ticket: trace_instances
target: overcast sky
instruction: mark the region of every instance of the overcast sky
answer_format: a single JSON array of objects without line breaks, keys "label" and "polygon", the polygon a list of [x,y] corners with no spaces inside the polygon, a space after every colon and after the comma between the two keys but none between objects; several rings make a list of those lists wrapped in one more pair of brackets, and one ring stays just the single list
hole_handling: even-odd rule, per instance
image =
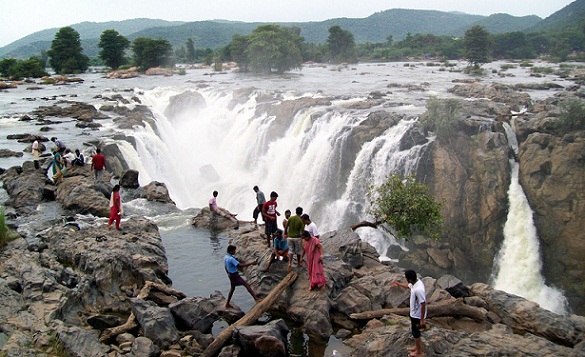
[{"label": "overcast sky", "polygon": [[249,22],[295,22],[320,21],[338,17],[359,18],[366,17],[376,12],[395,8],[454,11],[487,16],[496,13],[506,13],[516,16],[536,15],[545,18],[569,4],[575,0],[389,0],[205,0],[142,0],[138,1],[122,0],[0,0],[0,47],[4,46],[34,32],[50,28],[58,28],[86,21],[98,22],[115,21],[136,18],[148,18],[175,21],[192,21],[222,19]]}]

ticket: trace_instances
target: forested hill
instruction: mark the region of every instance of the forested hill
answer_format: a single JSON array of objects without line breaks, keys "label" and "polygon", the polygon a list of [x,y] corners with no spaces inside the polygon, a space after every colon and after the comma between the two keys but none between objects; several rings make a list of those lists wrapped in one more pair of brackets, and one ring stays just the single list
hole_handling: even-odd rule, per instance
[{"label": "forested hill", "polygon": [[[402,40],[409,33],[462,36],[469,27],[478,24],[483,26],[492,33],[500,33],[514,31],[522,31],[535,26],[541,19],[536,16],[519,17],[503,14],[497,14],[489,16],[472,15],[459,12],[447,12],[424,10],[391,9],[373,14],[365,18],[344,18],[332,19],[319,22],[279,23],[279,25],[299,27],[306,43],[324,43],[328,35],[328,29],[332,26],[337,25],[353,33],[356,43],[373,42],[384,42],[390,34],[395,41]],[[192,38],[197,48],[217,48],[227,45],[235,34],[246,35],[262,23],[250,23],[227,21],[174,22],[146,19],[134,19],[123,21],[97,23],[87,22],[71,25],[80,35],[85,54],[95,57],[99,51],[97,45],[101,33],[107,29],[114,29],[131,40],[139,37],[162,38],[168,40],[174,47],[183,46],[188,38]],[[4,57],[27,58],[49,48],[52,40],[58,28],[33,33],[0,49],[0,58]]]},{"label": "forested hill", "polygon": [[561,9],[537,24],[532,30],[535,31],[561,31],[569,28],[573,28],[577,27],[581,29],[585,29],[585,0],[576,0],[562,9]]},{"label": "forested hill", "polygon": [[[170,26],[176,26],[184,23],[184,22],[142,18],[138,18],[129,20],[102,22],[85,22],[69,25],[79,33],[82,40],[91,39],[99,39],[104,30],[111,29],[115,29],[122,35],[127,36],[145,29],[156,27],[162,28]],[[32,55],[31,51],[38,53],[42,49],[48,49],[53,39],[59,28],[52,28],[33,33],[24,37],[1,48],[0,49],[0,57],[10,57],[5,55],[12,53],[14,57],[26,58]]]}]

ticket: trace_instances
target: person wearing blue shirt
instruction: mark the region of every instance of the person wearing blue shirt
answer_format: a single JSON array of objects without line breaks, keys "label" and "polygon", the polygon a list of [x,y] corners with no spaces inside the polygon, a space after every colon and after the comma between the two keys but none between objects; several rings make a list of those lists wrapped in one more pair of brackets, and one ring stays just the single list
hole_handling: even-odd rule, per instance
[{"label": "person wearing blue shirt", "polygon": [[255,261],[249,263],[245,263],[240,264],[237,259],[233,256],[236,251],[236,247],[233,245],[228,245],[227,249],[227,253],[224,258],[224,263],[227,274],[230,281],[230,288],[225,306],[227,308],[231,308],[230,302],[234,292],[236,286],[244,286],[254,299],[257,302],[261,301],[261,299],[257,297],[255,293],[248,283],[239,275],[238,269],[241,268],[253,265],[257,265],[257,262]]},{"label": "person wearing blue shirt", "polygon": [[289,249],[287,241],[283,236],[283,232],[281,229],[277,229],[275,233],[275,237],[273,241],[274,250],[271,255],[268,265],[266,268],[261,271],[268,272],[271,266],[274,261],[279,260],[288,261],[288,257]]}]

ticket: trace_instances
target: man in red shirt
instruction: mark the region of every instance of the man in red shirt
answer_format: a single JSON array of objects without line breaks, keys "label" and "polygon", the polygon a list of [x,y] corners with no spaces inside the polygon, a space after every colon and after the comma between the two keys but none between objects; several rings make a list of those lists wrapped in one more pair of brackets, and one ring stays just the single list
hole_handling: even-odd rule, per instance
[{"label": "man in red shirt", "polygon": [[105,168],[105,165],[106,161],[105,157],[102,153],[101,155],[101,151],[98,147],[96,150],[96,154],[92,156],[92,158],[91,169],[94,170],[95,178],[97,180],[101,181],[103,177],[103,172]]},{"label": "man in red shirt", "polygon": [[262,210],[262,214],[264,218],[265,222],[265,233],[267,237],[267,244],[270,249],[270,243],[274,236],[274,234],[278,228],[277,225],[277,216],[280,216],[280,213],[276,210],[277,204],[276,200],[279,195],[273,190],[270,195],[270,200],[264,203]]}]

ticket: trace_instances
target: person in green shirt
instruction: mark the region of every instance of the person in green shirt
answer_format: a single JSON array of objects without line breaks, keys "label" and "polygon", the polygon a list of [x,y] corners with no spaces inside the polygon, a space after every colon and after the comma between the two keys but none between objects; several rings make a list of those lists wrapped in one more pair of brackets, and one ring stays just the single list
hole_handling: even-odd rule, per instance
[{"label": "person in green shirt", "polygon": [[297,207],[295,211],[296,215],[292,216],[288,220],[285,235],[289,249],[290,259],[289,257],[288,269],[291,270],[292,266],[292,262],[295,254],[297,257],[297,267],[302,267],[302,244],[301,233],[304,227],[304,223],[302,221],[301,216],[303,212],[303,207]]}]

